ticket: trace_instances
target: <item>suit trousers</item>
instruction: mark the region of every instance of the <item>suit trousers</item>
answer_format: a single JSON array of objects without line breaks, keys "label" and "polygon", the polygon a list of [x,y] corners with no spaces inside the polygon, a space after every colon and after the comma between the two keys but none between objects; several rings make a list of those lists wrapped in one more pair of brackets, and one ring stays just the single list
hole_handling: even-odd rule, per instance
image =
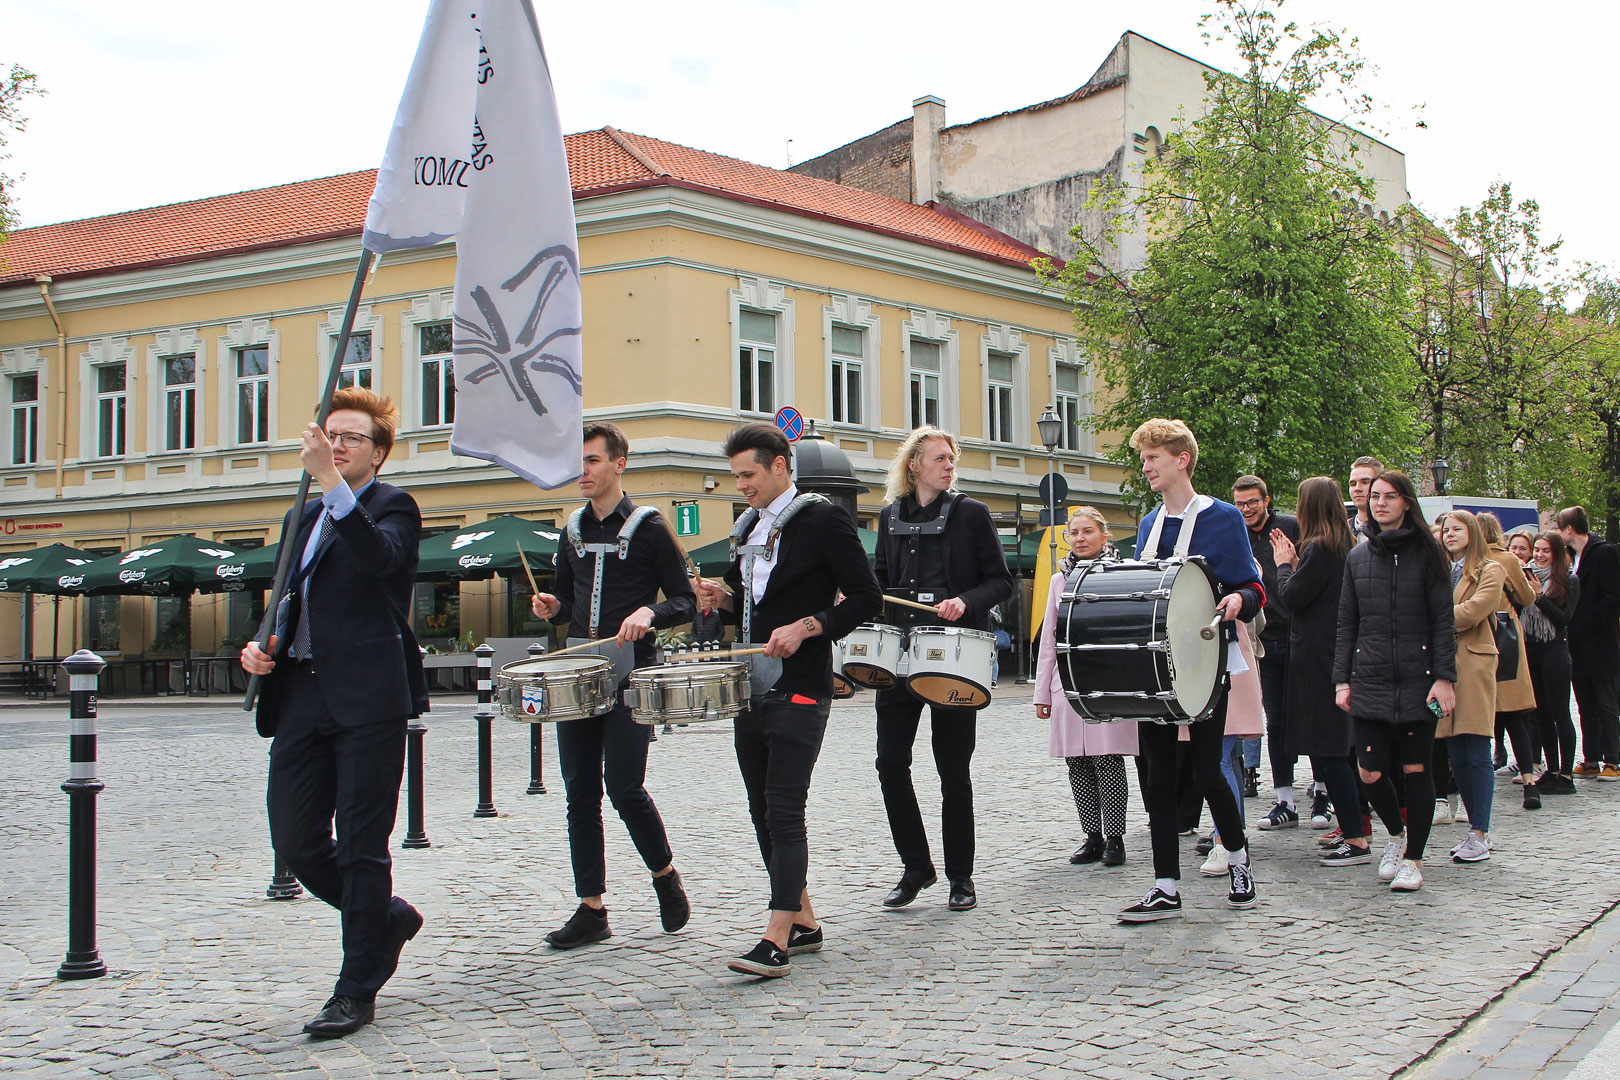
[{"label": "suit trousers", "polygon": [[343,961],[334,994],[370,1001],[393,973],[397,958],[391,944],[390,924],[409,910],[403,901],[393,896],[389,839],[394,828],[405,753],[407,718],[347,726],[330,713],[313,673],[294,668],[280,689],[279,727],[271,745],[267,799],[272,846],[310,893],[341,911]]},{"label": "suit trousers", "polygon": [[1584,762],[1620,764],[1620,728],[1617,724],[1617,700],[1616,675],[1606,673],[1595,677],[1576,676],[1572,680],[1573,690],[1579,712],[1581,735],[1581,756]]},{"label": "suit trousers", "polygon": [[734,745],[756,836],[770,879],[770,910],[799,912],[807,879],[808,847],[805,814],[809,785],[826,730],[831,700],[805,704],[792,701],[794,695],[774,691],[753,699],[734,721]]},{"label": "suit trousers", "polygon": [[[933,873],[934,865],[911,774],[913,750],[924,704],[904,689],[880,690],[876,702],[877,772],[895,847],[906,870],[919,874]],[[970,878],[974,870],[975,842],[971,761],[976,741],[976,709],[929,706],[931,717],[931,742],[942,793],[942,840],[945,876],[952,882]]]},{"label": "suit trousers", "polygon": [[[1138,725],[1140,776],[1149,823],[1156,878],[1180,879],[1179,833],[1177,815],[1177,754],[1179,725],[1144,722]],[[1228,693],[1223,687],[1214,713],[1202,720],[1186,726],[1194,783],[1208,805],[1223,846],[1232,852],[1247,848],[1242,814],[1221,766]]]},{"label": "suit trousers", "polygon": [[643,784],[652,727],[634,722],[627,707],[620,705],[600,716],[566,721],[556,724],[559,765],[566,789],[568,836],[577,897],[597,897],[606,891],[604,832],[601,805],[604,789],[649,871],[656,872],[671,864],[672,858],[662,817]]}]

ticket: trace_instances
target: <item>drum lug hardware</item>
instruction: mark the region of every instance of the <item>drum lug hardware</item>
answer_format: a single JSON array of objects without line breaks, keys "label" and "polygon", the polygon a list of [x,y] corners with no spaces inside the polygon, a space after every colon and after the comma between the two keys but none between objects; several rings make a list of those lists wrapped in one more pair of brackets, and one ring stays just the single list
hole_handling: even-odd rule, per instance
[{"label": "drum lug hardware", "polygon": [[1059,651],[1089,652],[1106,651],[1126,651],[1147,650],[1161,652],[1167,652],[1169,647],[1166,642],[1158,641],[1152,641],[1145,643],[1091,644],[1084,643],[1070,644],[1061,644],[1057,646]]}]

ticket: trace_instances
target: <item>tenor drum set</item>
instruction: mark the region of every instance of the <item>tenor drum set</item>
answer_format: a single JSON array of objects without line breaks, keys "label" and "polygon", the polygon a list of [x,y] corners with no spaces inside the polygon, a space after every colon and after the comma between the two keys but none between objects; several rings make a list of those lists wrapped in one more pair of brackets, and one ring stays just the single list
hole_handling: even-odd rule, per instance
[{"label": "tenor drum set", "polygon": [[994,634],[967,628],[939,626],[919,626],[907,631],[886,624],[863,624],[846,636],[835,650],[835,668],[844,681],[854,687],[881,690],[902,686],[920,700],[933,705],[981,709],[990,703],[996,647]]},{"label": "tenor drum set", "polygon": [[[495,677],[495,700],[503,715],[514,721],[529,723],[560,722],[602,715],[614,709],[617,690],[611,661],[606,657],[588,654],[529,658],[504,665]],[[634,720],[643,724],[684,724],[734,718],[748,701],[748,676],[746,664],[727,662],[661,664],[632,670],[622,697]]]}]

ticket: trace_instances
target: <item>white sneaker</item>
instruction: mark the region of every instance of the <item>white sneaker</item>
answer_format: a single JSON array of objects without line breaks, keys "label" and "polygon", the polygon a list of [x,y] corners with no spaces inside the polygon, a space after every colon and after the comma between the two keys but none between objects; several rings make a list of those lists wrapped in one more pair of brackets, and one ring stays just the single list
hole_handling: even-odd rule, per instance
[{"label": "white sneaker", "polygon": [[1454,822],[1454,814],[1450,802],[1446,799],[1436,799],[1432,824],[1448,824]]},{"label": "white sneaker", "polygon": [[1488,840],[1471,832],[1453,852],[1452,857],[1454,862],[1463,863],[1470,863],[1486,861],[1491,857],[1491,850]]},{"label": "white sneaker", "polygon": [[1219,876],[1228,874],[1230,864],[1229,859],[1229,852],[1218,842],[1212,849],[1208,857],[1200,868],[1200,874],[1207,876]]},{"label": "white sneaker", "polygon": [[1419,890],[1423,883],[1423,879],[1420,868],[1415,861],[1403,859],[1399,864],[1399,869],[1390,885],[1390,890],[1407,892]]},{"label": "white sneaker", "polygon": [[1379,881],[1390,882],[1396,877],[1404,857],[1406,846],[1406,838],[1404,833],[1400,836],[1391,838],[1388,842],[1380,861],[1378,873]]}]

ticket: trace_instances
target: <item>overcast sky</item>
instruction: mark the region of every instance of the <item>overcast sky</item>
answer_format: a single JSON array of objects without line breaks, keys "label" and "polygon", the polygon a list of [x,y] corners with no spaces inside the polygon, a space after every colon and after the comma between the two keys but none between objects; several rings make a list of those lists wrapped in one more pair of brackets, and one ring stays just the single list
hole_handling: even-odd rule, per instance
[{"label": "overcast sky", "polygon": [[[377,166],[426,12],[427,0],[0,0],[0,65],[24,64],[50,94],[28,102],[29,130],[13,137],[5,172],[27,174],[16,192],[23,226],[45,224]],[[586,5],[535,0],[567,131],[616,127],[774,166],[805,159],[908,116],[913,98],[930,92],[946,99],[950,123],[963,122],[1064,94],[1086,81],[1126,29],[1230,70],[1230,47],[1204,42],[1197,20],[1209,0],[1003,4],[877,0],[702,0],[694,5],[630,0]],[[1620,217],[1606,198],[1619,156],[1604,117],[1612,110],[1620,5],[1602,3],[1409,0],[1291,0],[1283,14],[1305,25],[1325,20],[1358,36],[1385,139],[1406,154],[1411,197],[1436,219],[1478,202],[1498,177],[1541,205],[1545,238],[1565,237],[1565,262],[1620,263]]]}]

